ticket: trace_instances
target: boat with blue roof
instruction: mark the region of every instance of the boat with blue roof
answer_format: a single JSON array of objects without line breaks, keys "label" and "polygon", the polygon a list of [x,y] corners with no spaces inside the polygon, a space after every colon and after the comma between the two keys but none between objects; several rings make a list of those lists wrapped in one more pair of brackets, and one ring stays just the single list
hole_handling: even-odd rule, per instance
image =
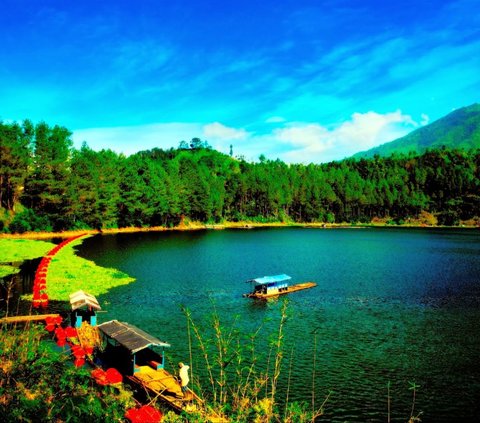
[{"label": "boat with blue roof", "polygon": [[291,293],[315,287],[317,284],[313,282],[306,282],[293,285],[289,285],[288,281],[292,278],[284,273],[279,275],[267,276],[251,279],[247,281],[253,284],[253,290],[249,293],[242,295],[245,297],[263,299]]}]

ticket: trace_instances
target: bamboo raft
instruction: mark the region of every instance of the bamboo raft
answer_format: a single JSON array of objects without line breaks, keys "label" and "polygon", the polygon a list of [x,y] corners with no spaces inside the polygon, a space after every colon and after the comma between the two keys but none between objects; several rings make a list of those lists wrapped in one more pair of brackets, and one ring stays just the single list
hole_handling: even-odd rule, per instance
[{"label": "bamboo raft", "polygon": [[[180,413],[183,410],[188,411],[197,411],[196,405],[193,401],[201,400],[191,390],[187,391],[185,395],[182,393],[180,385],[173,375],[168,372],[164,369],[155,370],[149,366],[138,366],[135,374],[127,377],[130,381],[146,390],[149,393],[168,403],[173,408]],[[190,402],[187,409],[186,402]]]},{"label": "bamboo raft", "polygon": [[280,275],[266,276],[249,280],[246,282],[254,284],[253,290],[249,293],[243,295],[244,297],[261,299],[265,299],[303,290],[315,287],[317,284],[313,282],[305,282],[289,286],[288,281],[292,278],[285,274],[278,274]]},{"label": "bamboo raft", "polygon": [[315,287],[317,284],[313,282],[303,282],[305,283],[294,284],[296,285],[289,286],[284,290],[271,293],[265,293],[255,292],[244,294],[244,297],[264,299],[274,297],[291,293]]},{"label": "bamboo raft", "polygon": [[229,421],[225,418],[214,413],[207,411],[201,398],[188,388],[184,395],[182,391],[179,383],[175,377],[167,371],[163,369],[154,369],[149,366],[137,366],[136,372],[132,375],[127,377],[131,383],[144,389],[147,393],[152,395],[167,404],[176,411],[190,413],[197,412],[203,415],[208,422],[215,423],[224,423]]}]

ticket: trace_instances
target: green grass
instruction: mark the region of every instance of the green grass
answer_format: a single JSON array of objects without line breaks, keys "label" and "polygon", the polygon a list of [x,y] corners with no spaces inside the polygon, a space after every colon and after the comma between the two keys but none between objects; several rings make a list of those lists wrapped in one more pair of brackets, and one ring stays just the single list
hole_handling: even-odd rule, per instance
[{"label": "green grass", "polygon": [[117,269],[100,267],[93,262],[75,255],[74,247],[82,243],[83,238],[76,240],[62,248],[53,258],[48,269],[47,280],[47,289],[50,300],[67,301],[70,294],[79,290],[83,290],[95,296],[97,296],[107,293],[110,289],[133,282],[135,279]]},{"label": "green grass", "polygon": [[7,265],[0,265],[0,278],[6,277],[6,276],[15,274],[20,272],[20,269],[16,267]]},{"label": "green grass", "polygon": [[25,239],[0,239],[0,278],[6,277],[6,276],[18,273],[21,270],[15,266],[11,266],[9,263],[21,262],[25,260],[38,258],[44,256],[55,245],[49,242],[29,240]]},{"label": "green grass", "polygon": [[[68,301],[70,294],[81,289],[93,295],[98,296],[117,286],[125,285],[134,281],[135,279],[117,269],[105,268],[98,266],[93,262],[82,258],[75,255],[74,247],[81,244],[85,238],[80,238],[66,245],[53,257],[48,269],[47,280],[47,289],[50,300]],[[6,264],[45,256],[55,245],[49,242],[25,239],[6,239],[0,239],[0,263],[4,263],[0,267],[0,278],[19,271],[17,268]],[[29,295],[24,298],[32,297]]]},{"label": "green grass", "polygon": [[16,239],[0,238],[0,263],[6,263],[17,262],[41,257],[48,253],[55,245],[49,242],[26,239]]}]

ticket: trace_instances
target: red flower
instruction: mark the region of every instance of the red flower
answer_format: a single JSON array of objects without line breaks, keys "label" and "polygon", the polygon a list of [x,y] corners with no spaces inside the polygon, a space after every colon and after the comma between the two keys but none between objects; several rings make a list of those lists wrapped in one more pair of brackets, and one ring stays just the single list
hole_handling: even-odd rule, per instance
[{"label": "red flower", "polygon": [[65,328],[65,334],[67,338],[76,338],[78,336],[75,328],[68,326],[70,327]]},{"label": "red flower", "polygon": [[84,359],[85,355],[86,355],[84,350],[82,347],[76,346],[79,348],[73,348],[74,346],[71,347],[73,355],[78,359],[80,358]]},{"label": "red flower", "polygon": [[160,422],[162,418],[162,414],[158,410],[151,406],[145,405],[146,406],[142,406],[139,410],[139,415],[140,413],[142,420],[140,420],[144,423],[156,423]]},{"label": "red flower", "polygon": [[84,365],[85,363],[85,359],[83,358],[76,358],[74,361],[75,368],[76,367],[80,367]]},{"label": "red flower", "polygon": [[66,336],[65,331],[62,327],[57,327],[55,330],[55,337],[56,335],[57,339],[61,339],[65,340]]},{"label": "red flower", "polygon": [[91,374],[95,379],[98,384],[104,386],[108,385],[109,383],[106,373],[103,369],[102,369],[99,368],[92,371]]},{"label": "red flower", "polygon": [[106,374],[108,381],[112,384],[120,383],[123,381],[123,377],[122,376],[118,371],[118,370],[114,368],[110,368],[106,370]]},{"label": "red flower", "polygon": [[163,415],[159,411],[154,408],[150,406],[143,406],[139,409],[132,408],[126,411],[125,417],[132,423],[157,423],[161,421]]},{"label": "red flower", "polygon": [[52,325],[54,324],[53,319],[53,317],[51,316],[47,316],[45,319],[46,326],[47,325]]},{"label": "red flower", "polygon": [[130,408],[125,414],[125,418],[131,422],[132,423],[142,423],[142,420],[140,420],[139,411],[139,410],[135,408]]}]

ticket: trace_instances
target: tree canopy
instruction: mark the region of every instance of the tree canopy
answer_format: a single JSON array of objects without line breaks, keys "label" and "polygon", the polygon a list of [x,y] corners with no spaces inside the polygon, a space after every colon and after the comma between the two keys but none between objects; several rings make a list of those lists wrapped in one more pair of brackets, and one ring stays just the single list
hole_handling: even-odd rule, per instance
[{"label": "tree canopy", "polygon": [[94,151],[85,144],[78,150],[73,148],[69,130],[59,126],[51,127],[44,122],[34,125],[28,120],[21,123],[0,123],[0,202],[1,212],[0,230],[16,232],[39,230],[95,229],[125,227],[174,226],[184,218],[207,223],[227,221],[369,222],[375,219],[388,219],[398,223],[427,214],[434,217],[439,224],[455,225],[461,221],[480,218],[480,150],[434,149],[423,153],[395,154],[389,157],[376,156],[371,159],[351,159],[323,164],[286,164],[279,160],[269,160],[264,156],[255,164],[214,150],[206,142],[194,137],[189,143],[182,141],[177,149],[141,151],[128,157],[109,150]]}]

